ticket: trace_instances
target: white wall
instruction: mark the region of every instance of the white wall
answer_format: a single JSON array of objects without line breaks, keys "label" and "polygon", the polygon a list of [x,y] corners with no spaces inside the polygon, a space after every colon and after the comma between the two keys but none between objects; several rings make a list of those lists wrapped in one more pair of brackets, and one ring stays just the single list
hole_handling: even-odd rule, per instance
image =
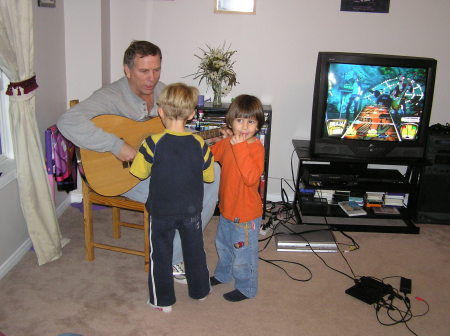
[{"label": "white wall", "polygon": [[66,73],[67,98],[66,109],[70,100],[76,99],[83,100],[90,96],[92,92],[102,86],[101,47],[101,4],[99,0],[94,1],[90,0],[64,0],[65,43]]},{"label": "white wall", "polygon": [[0,227],[0,279],[21,259],[31,246],[31,241],[29,238],[28,232],[25,220],[23,216],[19,201],[17,179],[0,189],[0,210],[1,214]]},{"label": "white wall", "polygon": [[[184,81],[190,84],[199,84],[190,77],[185,77],[196,70],[199,60],[193,56],[205,45],[218,46],[225,41],[238,51],[235,58],[239,84],[224,101],[230,101],[231,97],[244,93],[254,94],[273,107],[273,118],[268,191],[270,195],[280,195],[280,178],[291,179],[290,159],[293,149],[291,139],[308,139],[310,134],[311,110],[317,52],[325,50],[392,54],[430,57],[438,59],[438,68],[431,124],[448,122],[446,111],[450,98],[446,91],[450,85],[448,74],[450,69],[449,48],[448,44],[450,27],[448,16],[450,5],[449,0],[434,0],[430,3],[419,0],[399,0],[391,2],[389,14],[340,12],[340,0],[312,1],[285,0],[281,2],[273,0],[257,0],[256,15],[232,14],[218,14],[213,12],[213,0],[177,0],[173,1],[161,0],[110,0],[111,46],[111,81],[123,76],[122,59],[124,51],[132,39],[147,39],[161,46],[163,57],[162,82]],[[100,43],[100,36],[91,33],[76,43]],[[83,69],[86,59],[79,58],[70,66]],[[211,96],[211,92],[202,84],[200,91],[207,96]],[[92,86],[95,81],[89,82],[89,76],[84,76],[84,84]],[[77,0],[64,0],[80,7]],[[82,0],[82,3],[98,1]],[[294,167],[297,162],[294,155]]]},{"label": "white wall", "polygon": [[[280,194],[278,179],[282,177],[290,179],[290,157],[293,150],[291,139],[309,139],[313,89],[317,51],[343,51],[432,57],[438,59],[438,68],[431,123],[450,121],[447,110],[450,103],[449,87],[450,59],[450,25],[448,17],[450,10],[450,0],[435,0],[427,2],[420,0],[401,0],[391,1],[389,14],[340,12],[340,0],[312,1],[284,0],[257,0],[256,15],[228,14],[214,14],[212,0],[153,1],[151,16],[150,40],[158,44],[163,50],[163,65],[162,80],[166,82],[183,81],[196,84],[192,79],[182,77],[195,71],[199,61],[193,56],[206,44],[217,46],[226,41],[232,43],[232,48],[237,50],[236,59],[237,78],[240,83],[225,100],[242,93],[256,94],[264,103],[272,104],[273,113],[269,183],[269,194]],[[204,86],[201,92],[211,96],[211,89],[207,94]]]},{"label": "white wall", "polygon": [[129,0],[125,1],[119,0],[110,0],[111,8],[110,7],[111,15],[110,21],[111,23],[111,81],[114,81],[124,76],[123,67],[122,68],[124,52],[132,40],[149,40],[150,33],[149,29],[152,18],[152,9],[154,0]]}]

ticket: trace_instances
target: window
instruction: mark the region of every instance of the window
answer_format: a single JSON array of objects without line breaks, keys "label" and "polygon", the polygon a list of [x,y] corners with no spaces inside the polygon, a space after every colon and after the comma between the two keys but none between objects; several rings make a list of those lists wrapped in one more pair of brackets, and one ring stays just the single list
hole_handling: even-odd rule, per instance
[{"label": "window", "polygon": [[5,93],[8,86],[9,82],[7,78],[4,73],[0,71],[0,162],[7,158],[13,159],[13,152],[12,147],[10,130],[9,107],[9,98]]},{"label": "window", "polygon": [[5,75],[0,70],[0,174],[0,189],[2,188],[16,178],[16,174],[15,163],[13,159],[13,152],[10,128],[9,107],[9,97],[5,93],[9,83],[9,81]]}]

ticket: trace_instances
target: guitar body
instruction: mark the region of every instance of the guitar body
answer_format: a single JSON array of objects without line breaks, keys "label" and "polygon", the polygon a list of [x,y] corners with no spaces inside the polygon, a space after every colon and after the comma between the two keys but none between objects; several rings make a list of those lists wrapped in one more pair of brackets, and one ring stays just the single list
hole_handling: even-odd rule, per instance
[{"label": "guitar body", "polygon": [[[110,152],[98,152],[80,148],[80,154],[83,172],[90,187],[97,193],[106,196],[117,196],[129,190],[141,181],[129,172],[129,165],[125,164]],[[125,117],[114,115],[100,115],[91,120],[96,126],[123,139],[134,148],[138,149],[145,138],[152,134],[163,132],[164,127],[159,117],[144,121],[135,121]]]},{"label": "guitar body", "polygon": [[[120,160],[110,152],[98,152],[80,148],[81,170],[90,187],[97,193],[106,196],[115,196],[123,194],[140,182],[140,180],[129,172],[130,163],[125,163]],[[161,133],[165,130],[160,118],[158,117],[145,121],[135,121],[125,117],[114,115],[100,115],[91,120],[96,126],[123,139],[127,143],[137,150],[145,139],[152,134]],[[205,139],[207,139],[221,136],[220,129],[213,129],[197,133]]]}]

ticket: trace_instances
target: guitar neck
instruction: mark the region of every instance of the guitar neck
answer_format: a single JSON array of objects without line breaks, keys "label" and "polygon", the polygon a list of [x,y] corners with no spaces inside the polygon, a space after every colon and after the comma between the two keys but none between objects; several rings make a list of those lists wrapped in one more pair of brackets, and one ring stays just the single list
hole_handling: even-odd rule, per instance
[{"label": "guitar neck", "polygon": [[196,133],[199,135],[204,139],[206,140],[212,138],[221,136],[222,134],[220,130],[220,128],[215,128],[217,129],[213,129],[200,132]]}]

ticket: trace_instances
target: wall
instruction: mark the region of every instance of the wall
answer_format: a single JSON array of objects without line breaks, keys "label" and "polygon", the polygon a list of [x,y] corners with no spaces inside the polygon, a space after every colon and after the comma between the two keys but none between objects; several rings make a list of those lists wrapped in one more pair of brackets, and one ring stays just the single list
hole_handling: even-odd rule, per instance
[{"label": "wall", "polygon": [[[130,0],[125,2],[118,0],[110,0],[111,56],[111,81],[123,76],[122,62],[123,52],[132,39],[147,39],[161,46],[163,57],[163,67],[161,80],[167,83],[178,81],[199,85],[189,75],[196,70],[199,61],[194,55],[200,52],[200,47],[221,45],[224,41],[237,51],[235,67],[239,83],[224,101],[230,101],[231,97],[244,93],[254,94],[273,107],[273,118],[268,193],[272,199],[281,197],[280,178],[291,180],[292,139],[309,139],[310,130],[312,98],[317,52],[322,50],[379,53],[432,57],[438,59],[438,70],[431,123],[448,122],[446,111],[450,97],[444,93],[449,86],[450,79],[442,74],[449,73],[448,44],[441,42],[449,40],[450,23],[447,17],[450,7],[449,0],[437,0],[427,3],[420,0],[399,0],[391,2],[389,14],[340,12],[340,0],[312,1],[285,0],[281,3],[273,0],[257,0],[256,15],[232,14],[218,14],[213,12],[213,0],[198,0],[194,2],[186,0]],[[75,43],[86,43],[87,39],[100,42],[100,37],[91,34]],[[208,97],[212,94],[202,82],[199,90]],[[72,65],[82,69],[86,60],[80,58]],[[290,189],[285,186],[287,193],[292,195]],[[297,164],[294,154],[293,166]],[[76,0],[65,0],[66,4]]]},{"label": "wall", "polygon": [[[317,51],[342,51],[393,54],[432,57],[438,59],[438,70],[431,123],[450,121],[447,112],[450,97],[447,93],[450,86],[450,70],[449,47],[450,31],[448,16],[450,12],[450,0],[438,0],[427,2],[419,0],[403,0],[391,1],[390,14],[340,12],[340,0],[312,1],[285,0],[281,2],[273,0],[257,0],[256,15],[228,14],[214,14],[211,0],[200,0],[193,2],[185,0],[171,1],[154,1],[150,39],[160,45],[164,54],[162,80],[166,82],[184,81],[197,85],[191,78],[182,77],[196,70],[199,61],[193,56],[206,44],[219,47],[224,41],[232,44],[232,48],[238,51],[236,55],[236,68],[239,84],[225,100],[242,93],[254,94],[273,107],[273,115],[269,183],[269,195],[280,195],[279,178],[291,179],[290,157],[293,150],[291,139],[309,139],[313,88]],[[212,91],[201,86],[202,93],[210,96]]]},{"label": "wall", "polygon": [[[44,144],[44,132],[50,126],[56,123],[62,111],[66,109],[67,104],[66,83],[66,65],[64,45],[64,4],[58,2],[56,8],[40,7],[37,6],[37,1],[33,1],[34,19],[34,36],[35,70],[37,77],[39,88],[36,92],[36,115],[39,131],[41,135],[42,144]],[[55,203],[57,210],[59,215],[67,202],[67,194],[64,192],[55,192]]]},{"label": "wall", "polygon": [[[101,48],[101,2],[89,0],[64,0],[64,19],[65,33],[63,43],[65,43],[65,59],[67,63],[67,67],[65,67],[67,92],[67,98],[66,107],[68,107],[68,101],[75,99],[83,100],[92,94],[92,92],[102,86],[102,72],[101,61],[102,57]],[[62,109],[60,113],[66,109]]]},{"label": "wall", "polygon": [[111,42],[111,81],[114,81],[124,76],[123,67],[123,56],[124,52],[132,40],[150,40],[150,27],[152,20],[152,10],[155,0],[148,1],[144,0],[129,0],[125,1],[117,0],[110,0],[111,8],[110,6]]}]

